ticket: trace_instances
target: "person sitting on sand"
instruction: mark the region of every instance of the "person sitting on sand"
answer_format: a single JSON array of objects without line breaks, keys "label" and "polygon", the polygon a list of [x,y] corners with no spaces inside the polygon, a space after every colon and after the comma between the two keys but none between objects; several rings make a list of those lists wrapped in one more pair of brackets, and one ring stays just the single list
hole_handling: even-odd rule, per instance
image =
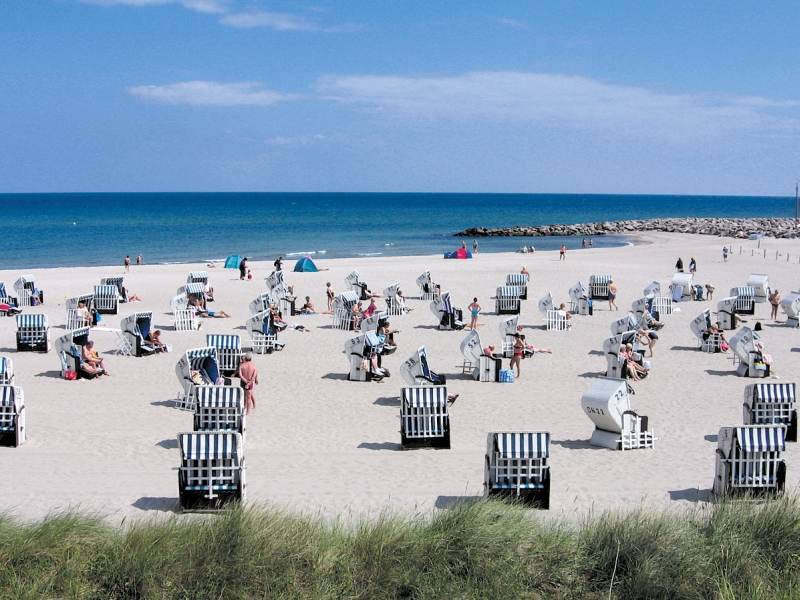
[{"label": "person sitting on sand", "polygon": [[211,288],[207,280],[204,284],[204,293],[206,297],[209,301],[214,301],[214,295],[213,288]]},{"label": "person sitting on sand", "polygon": [[160,338],[161,330],[157,329],[149,333],[145,340],[150,342],[154,349],[156,353],[162,352],[166,352],[167,350],[166,344],[163,343]]},{"label": "person sitting on sand", "polygon": [[121,294],[124,302],[140,302],[143,300],[135,293],[131,295],[125,286],[122,286],[121,290]]},{"label": "person sitting on sand", "polygon": [[90,340],[82,347],[81,354],[81,358],[83,362],[97,370],[99,375],[101,373],[107,375],[111,375],[106,369],[104,363],[104,359],[99,356],[98,352],[93,350],[94,342]]},{"label": "person sitting on sand", "polygon": [[314,304],[311,300],[309,296],[305,296],[305,303],[300,309],[300,314],[306,315],[315,314],[315,309]]}]

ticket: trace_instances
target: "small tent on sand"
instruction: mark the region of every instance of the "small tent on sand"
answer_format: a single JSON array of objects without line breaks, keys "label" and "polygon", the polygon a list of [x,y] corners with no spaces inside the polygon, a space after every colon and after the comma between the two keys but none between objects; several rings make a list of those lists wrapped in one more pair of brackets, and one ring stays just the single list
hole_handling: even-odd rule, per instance
[{"label": "small tent on sand", "polygon": [[318,272],[318,269],[310,257],[304,256],[298,260],[294,268],[294,272]]}]

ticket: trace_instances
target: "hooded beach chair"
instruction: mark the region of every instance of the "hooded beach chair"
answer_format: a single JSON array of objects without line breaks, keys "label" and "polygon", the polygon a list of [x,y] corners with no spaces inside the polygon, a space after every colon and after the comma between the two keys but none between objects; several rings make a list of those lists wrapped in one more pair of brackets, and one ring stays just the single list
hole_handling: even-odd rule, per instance
[{"label": "hooded beach chair", "polygon": [[550,474],[548,462],[549,454],[550,433],[545,431],[501,431],[488,433],[484,473],[484,494],[486,498],[496,496],[514,499],[548,511],[550,504]]},{"label": "hooded beach chair", "polygon": [[528,274],[508,274],[506,278],[506,286],[518,287],[520,291],[520,300],[527,300],[527,289],[529,278]]},{"label": "hooded beach chair", "polygon": [[754,290],[754,301],[757,303],[763,303],[767,302],[770,290],[768,276],[765,274],[751,274],[747,280],[746,287],[753,288]]},{"label": "hooded beach chair", "polygon": [[18,307],[18,302],[17,298],[11,297],[6,288],[4,281],[0,281],[0,303],[7,304],[12,307]]},{"label": "hooded beach chair", "polygon": [[800,327],[800,292],[791,292],[791,293],[782,298],[780,305],[787,317],[786,325],[792,327]]},{"label": "hooded beach chair", "polygon": [[381,352],[381,355],[386,356],[395,352],[397,348],[393,333],[386,336],[382,334],[378,334],[379,329],[389,322],[387,313],[377,313],[368,318],[363,318],[360,323],[359,328],[362,333],[372,332],[380,338],[383,344]]},{"label": "hooded beach chair", "polygon": [[639,319],[637,319],[633,313],[629,313],[628,315],[617,320],[611,323],[610,327],[612,336],[620,334],[631,331],[637,332],[639,328]]},{"label": "hooded beach chair", "polygon": [[176,365],[175,372],[183,390],[178,396],[175,407],[184,410],[195,410],[196,391],[199,387],[217,385],[229,385],[229,381],[221,376],[216,356],[216,348],[212,347],[188,349]]},{"label": "hooded beach chair", "polygon": [[448,399],[447,388],[443,386],[436,387],[420,386],[421,387],[402,387],[400,412],[401,426],[401,444],[404,449],[426,447],[450,449],[450,416],[448,410]]},{"label": "hooded beach chair", "polygon": [[204,285],[208,284],[209,276],[208,271],[190,271],[187,278],[187,283],[200,283]]},{"label": "hooded beach chair", "polygon": [[593,300],[608,300],[608,290],[609,284],[613,277],[609,275],[591,275],[589,281],[589,288],[590,298]]},{"label": "hooded beach chair", "polygon": [[656,297],[661,295],[661,287],[659,282],[654,281],[646,287],[643,292],[643,296],[648,296],[652,295],[652,296]]},{"label": "hooded beach chair", "polygon": [[[673,298],[661,295],[661,287],[659,282],[654,281],[644,289],[643,293],[646,298],[650,299],[650,310],[654,317],[660,319],[664,316],[669,316],[673,314]],[[681,298],[683,293],[681,289]]]},{"label": "hooded beach chair", "polygon": [[199,329],[201,321],[198,317],[194,307],[188,305],[187,295],[184,292],[173,297],[170,302],[170,308],[173,315],[173,320],[175,331],[193,331]]},{"label": "hooded beach chair", "polygon": [[513,286],[505,286],[496,288],[495,304],[496,314],[519,314],[521,310],[521,291],[519,287]]},{"label": "hooded beach chair", "polygon": [[596,427],[590,439],[590,444],[615,450],[625,450],[654,447],[655,437],[653,431],[649,429],[648,418],[637,414],[631,409],[630,396],[635,393],[625,380],[617,378],[597,377],[581,399],[582,409]]},{"label": "hooded beach chair", "polygon": [[46,314],[21,314],[15,316],[16,322],[16,343],[17,351],[36,351],[46,353],[50,351],[50,334],[48,318]]},{"label": "hooded beach chair", "polygon": [[114,285],[117,289],[119,300],[120,302],[124,303],[128,302],[127,294],[123,284],[125,278],[121,276],[117,276],[113,277],[109,277],[101,279],[100,285]]},{"label": "hooded beach chair", "polygon": [[759,334],[747,327],[744,327],[734,334],[729,342],[731,349],[739,362],[737,369],[737,374],[742,377],[759,378],[765,377],[769,375],[769,367],[763,361],[762,345],[758,341],[760,338]]},{"label": "hooded beach chair", "polygon": [[67,379],[67,372],[75,372],[74,379],[92,379],[97,375],[88,372],[82,368],[83,361],[82,354],[83,347],[90,341],[89,336],[91,331],[89,327],[85,327],[68,332],[58,338],[55,343],[55,350],[60,362],[62,378]]},{"label": "hooded beach chair", "polygon": [[465,324],[463,320],[463,312],[461,308],[456,308],[452,306],[451,300],[449,292],[445,292],[434,298],[430,305],[431,311],[438,320],[438,330],[460,330],[464,328]]},{"label": "hooded beach chair", "polygon": [[405,304],[403,298],[397,294],[400,289],[400,283],[398,282],[391,285],[384,289],[383,294],[386,306],[386,312],[391,316],[398,316],[405,313]]},{"label": "hooded beach chair", "polygon": [[570,288],[568,293],[570,298],[572,312],[584,316],[593,314],[593,304],[589,297],[587,289],[581,282],[579,282]]},{"label": "hooded beach chair", "polygon": [[282,350],[285,345],[284,342],[278,339],[278,331],[275,325],[273,313],[269,310],[257,314],[248,319],[245,326],[251,337],[251,348],[253,353],[260,354],[270,354],[276,350]]},{"label": "hooded beach chair", "polygon": [[677,272],[673,276],[670,288],[672,296],[672,300],[675,302],[691,301],[692,297],[693,275],[690,273]]},{"label": "hooded beach chair", "polygon": [[131,354],[137,357],[148,356],[156,352],[152,343],[147,339],[151,332],[152,326],[152,311],[137,312],[121,320],[120,327],[123,335],[130,346]]},{"label": "hooded beach chair", "polygon": [[445,375],[438,374],[430,370],[428,363],[425,347],[422,346],[407,360],[401,365],[400,370],[401,376],[408,386],[413,387],[437,385],[435,386],[445,385],[446,381]]},{"label": "hooded beach chair", "polygon": [[277,305],[279,315],[283,318],[287,318],[296,315],[295,297],[291,295],[288,285],[283,281],[283,271],[275,271],[268,279],[269,292],[273,302]]},{"label": "hooded beach chair", "polygon": [[423,300],[433,300],[438,294],[440,287],[432,281],[431,275],[429,270],[426,270],[423,274],[418,277],[416,281],[419,287],[420,299]]},{"label": "hooded beach chair", "polygon": [[759,383],[747,385],[744,392],[743,415],[743,424],[748,425],[785,425],[787,429],[785,440],[791,442],[797,442],[797,413],[795,405],[796,397],[796,383]]},{"label": "hooded beach chair", "polygon": [[119,290],[115,285],[98,285],[94,287],[94,306],[98,313],[105,314],[118,314]]},{"label": "hooded beach chair", "polygon": [[607,360],[607,366],[606,377],[611,378],[622,379],[627,377],[627,370],[625,360],[620,355],[620,351],[624,345],[629,343],[633,345],[635,351],[639,351],[639,345],[636,341],[637,331],[628,331],[611,337],[605,340],[603,344],[603,352]]},{"label": "hooded beach chair", "polygon": [[82,328],[86,326],[86,320],[78,316],[78,308],[80,303],[84,302],[90,314],[95,307],[94,302],[94,294],[85,294],[65,300],[66,316],[67,320],[66,329],[71,330]]},{"label": "hooded beach chair", "polygon": [[712,324],[710,314],[710,310],[706,309],[690,323],[690,329],[696,337],[698,345],[702,351],[712,353],[720,351],[720,338],[718,334],[712,334],[709,330]]},{"label": "hooded beach chair", "polygon": [[785,450],[785,441],[786,427],[778,425],[749,425],[740,427],[723,427],[719,430],[713,493],[719,497],[740,492],[750,493],[769,492],[776,493],[783,491],[786,475],[786,467],[780,453]]},{"label": "hooded beach chair", "polygon": [[180,504],[182,510],[205,510],[222,508],[226,504],[233,501],[246,502],[245,462],[243,451],[243,440],[241,434],[229,431],[180,432],[177,437],[181,455],[178,479]]},{"label": "hooded beach chair", "polygon": [[471,331],[461,343],[460,348],[465,360],[463,371],[468,371],[476,381],[487,382],[499,382],[499,373],[502,367],[502,362],[500,358],[492,358],[484,354],[479,334],[477,331]]},{"label": "hooded beach chair", "polygon": [[43,302],[43,293],[36,288],[36,278],[32,275],[23,275],[15,282],[14,287],[17,294],[17,305],[21,307],[24,306],[32,306],[33,304],[32,298],[36,297],[38,302]]},{"label": "hooded beach chair", "polygon": [[567,331],[571,329],[571,323],[567,316],[567,311],[563,310],[555,309],[553,303],[552,293],[548,291],[548,294],[539,301],[539,309],[545,318],[546,326],[546,330]]},{"label": "hooded beach chair", "polygon": [[332,303],[333,321],[333,329],[350,330],[354,329],[353,325],[354,321],[352,311],[353,306],[359,301],[359,295],[353,291],[346,291],[334,298]]},{"label": "hooded beach chair", "polygon": [[367,284],[360,280],[360,274],[356,269],[352,273],[345,278],[345,284],[348,289],[357,294],[357,300],[367,300],[370,296]]},{"label": "hooded beach chair", "polygon": [[245,413],[244,390],[238,386],[204,386],[197,388],[194,418],[194,431],[198,432],[205,431],[231,431],[241,434],[244,442],[246,431],[246,418]]},{"label": "hooded beach chair", "polygon": [[515,340],[515,335],[518,331],[519,315],[515,315],[504,319],[500,322],[498,329],[501,337],[501,353],[503,357],[508,358],[513,357]]},{"label": "hooded beach chair", "polygon": [[176,290],[176,295],[185,295],[187,299],[187,303],[191,304],[192,301],[197,299],[206,301],[210,300],[208,296],[205,292],[205,286],[201,283],[187,283]]},{"label": "hooded beach chair", "polygon": [[734,296],[730,296],[719,301],[717,305],[717,317],[722,330],[733,330],[738,327],[739,319],[737,315],[736,307],[738,302],[738,297]]},{"label": "hooded beach chair", "polygon": [[0,357],[0,385],[13,385],[15,379],[13,363],[12,359],[8,357]]},{"label": "hooded beach chair", "polygon": [[742,314],[755,315],[755,302],[756,290],[752,287],[742,286],[744,287],[736,287],[731,289],[729,296],[738,298],[737,299],[735,307],[735,312],[738,314]]},{"label": "hooded beach chair", "polygon": [[252,315],[268,310],[272,302],[271,297],[269,292],[262,293],[255,299],[249,304],[249,309]]},{"label": "hooded beach chair", "polygon": [[22,388],[11,385],[0,385],[0,446],[18,447],[26,440],[24,393]]},{"label": "hooded beach chair", "polygon": [[388,372],[383,369],[380,364],[380,357],[383,346],[383,342],[378,335],[370,331],[361,334],[345,342],[344,351],[349,364],[348,380],[365,382],[374,380],[379,381],[388,376]]},{"label": "hooded beach chair", "polygon": [[217,352],[217,359],[219,366],[221,372],[226,375],[231,375],[237,371],[240,363],[242,354],[241,349],[241,339],[239,335],[228,335],[206,334],[206,346],[216,348]]}]

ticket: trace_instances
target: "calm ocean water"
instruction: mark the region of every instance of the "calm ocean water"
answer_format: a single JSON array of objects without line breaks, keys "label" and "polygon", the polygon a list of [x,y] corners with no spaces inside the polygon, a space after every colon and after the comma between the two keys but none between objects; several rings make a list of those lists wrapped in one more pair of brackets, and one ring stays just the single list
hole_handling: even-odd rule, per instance
[{"label": "calm ocean water", "polygon": [[[145,263],[187,262],[220,259],[237,252],[257,260],[276,258],[280,253],[291,258],[307,253],[320,258],[428,254],[442,253],[460,247],[460,239],[451,235],[472,226],[495,227],[659,217],[764,217],[793,216],[794,198],[754,197],[504,194],[263,193],[120,193],[112,194],[0,194],[0,234],[4,241],[0,269],[121,264],[125,255],[143,254]],[[479,240],[481,252],[512,251],[524,243],[540,249],[555,249],[563,243],[577,248],[582,240],[573,238],[483,238]],[[626,240],[619,237],[598,237],[595,246],[621,245]]]}]

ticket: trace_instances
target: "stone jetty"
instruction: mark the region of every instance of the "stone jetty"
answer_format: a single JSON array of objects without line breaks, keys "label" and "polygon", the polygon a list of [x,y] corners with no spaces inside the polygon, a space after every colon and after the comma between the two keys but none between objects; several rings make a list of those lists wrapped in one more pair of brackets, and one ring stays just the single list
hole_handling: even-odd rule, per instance
[{"label": "stone jetty", "polygon": [[640,232],[652,231],[699,234],[726,237],[742,238],[754,234],[761,234],[766,237],[779,238],[800,238],[800,229],[796,228],[793,218],[662,218],[659,219],[612,221],[578,224],[563,224],[498,228],[475,227],[453,234],[458,237],[485,237],[498,236],[521,237],[562,236],[580,236],[585,237],[607,235],[633,235]]}]

